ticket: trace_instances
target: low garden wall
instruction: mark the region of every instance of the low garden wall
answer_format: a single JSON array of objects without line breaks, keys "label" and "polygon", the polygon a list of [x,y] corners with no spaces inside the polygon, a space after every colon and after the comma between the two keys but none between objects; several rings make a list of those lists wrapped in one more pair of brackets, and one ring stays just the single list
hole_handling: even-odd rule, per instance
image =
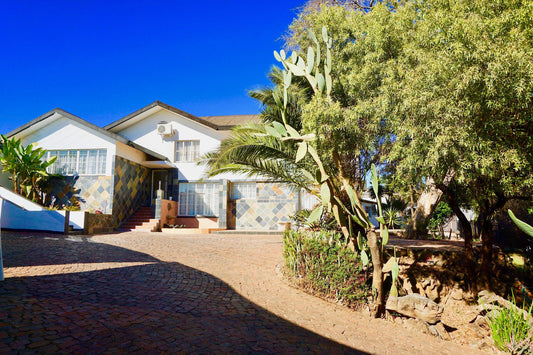
[{"label": "low garden wall", "polygon": [[110,214],[101,214],[85,212],[84,234],[87,235],[95,234],[99,233],[112,232],[116,226],[116,220],[114,216]]}]

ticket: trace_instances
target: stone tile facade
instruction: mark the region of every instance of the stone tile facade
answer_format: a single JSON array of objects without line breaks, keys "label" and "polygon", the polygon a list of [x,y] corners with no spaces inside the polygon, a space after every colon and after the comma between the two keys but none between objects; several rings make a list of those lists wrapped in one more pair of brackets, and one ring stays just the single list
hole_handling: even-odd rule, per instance
[{"label": "stone tile facade", "polygon": [[129,217],[141,206],[150,206],[151,173],[150,169],[117,156],[115,160],[114,175],[113,214],[117,225]]},{"label": "stone tile facade", "polygon": [[52,205],[60,207],[71,205],[74,200],[79,200],[81,210],[86,210],[91,212],[98,211],[105,213],[111,213],[112,207],[112,197],[113,193],[112,186],[112,179],[108,176],[66,176],[62,177],[50,176],[50,190],[45,200],[45,205]]},{"label": "stone tile facade", "polygon": [[231,209],[232,215],[227,219],[231,220],[230,225],[234,224],[234,229],[263,230],[277,230],[279,227],[278,222],[288,222],[291,216],[297,212],[299,198],[298,191],[278,183],[257,182],[257,195],[256,199],[242,199],[232,200],[228,205]]}]

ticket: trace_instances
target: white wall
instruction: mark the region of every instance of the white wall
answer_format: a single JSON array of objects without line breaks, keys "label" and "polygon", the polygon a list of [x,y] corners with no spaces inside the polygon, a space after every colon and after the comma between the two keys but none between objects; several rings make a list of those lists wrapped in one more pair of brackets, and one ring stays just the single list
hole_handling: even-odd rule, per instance
[{"label": "white wall", "polygon": [[[195,163],[179,163],[175,162],[175,140],[200,140],[200,156],[218,148],[221,141],[229,136],[230,131],[218,131],[189,119],[170,111],[161,108],[160,110],[137,122],[121,130],[115,132],[124,137],[138,144],[167,157],[174,166],[179,169],[180,175],[180,180],[185,179],[191,181],[198,180],[204,177],[205,167],[199,166]],[[162,137],[157,131],[157,124],[163,121],[171,124],[175,135]],[[242,178],[242,176],[232,175],[229,174],[224,176],[217,176],[211,180]]]},{"label": "white wall", "polygon": [[[2,203],[1,228],[28,230],[37,230],[57,232],[64,232],[64,221],[65,211],[44,210],[40,211],[28,211],[21,208],[4,199],[0,198],[0,203]],[[75,229],[83,229],[84,219],[84,212],[80,211],[71,212],[71,217],[68,224]]]},{"label": "white wall", "polygon": [[42,127],[26,136],[20,137],[24,146],[33,143],[47,150],[82,149],[107,149],[106,166],[106,175],[112,175],[112,168],[114,157],[116,153],[115,140],[107,136],[89,128],[77,122],[73,121],[58,114],[55,114],[59,117],[47,125]]}]

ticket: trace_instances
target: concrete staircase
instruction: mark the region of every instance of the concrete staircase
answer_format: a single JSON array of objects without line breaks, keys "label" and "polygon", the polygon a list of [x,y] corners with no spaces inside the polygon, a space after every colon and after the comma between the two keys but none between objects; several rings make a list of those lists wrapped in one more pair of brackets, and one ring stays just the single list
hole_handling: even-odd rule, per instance
[{"label": "concrete staircase", "polygon": [[152,218],[152,211],[151,207],[140,207],[129,219],[122,223],[121,228],[120,226],[119,231],[147,232],[156,232],[160,230],[160,224],[158,219]]}]

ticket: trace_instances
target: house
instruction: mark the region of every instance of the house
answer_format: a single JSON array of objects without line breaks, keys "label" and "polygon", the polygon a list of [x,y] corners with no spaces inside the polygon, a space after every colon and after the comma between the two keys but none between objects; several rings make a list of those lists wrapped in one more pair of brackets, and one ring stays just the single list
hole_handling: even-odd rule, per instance
[{"label": "house", "polygon": [[[289,217],[302,207],[305,194],[278,183],[256,180],[233,174],[210,178],[204,178],[205,167],[198,165],[197,160],[204,154],[217,148],[222,140],[229,136],[234,125],[259,121],[258,115],[243,115],[198,117],[161,102],[157,101],[102,128],[60,109],[55,109],[10,132],[5,136],[20,138],[24,145],[35,143],[48,151],[48,157],[57,156],[57,160],[50,168],[50,172],[66,175],[75,188],[81,200],[81,209],[113,216],[108,220],[112,227],[118,227],[141,207],[154,207],[157,190],[163,190],[163,199],[178,201],[175,223],[198,228],[267,230],[278,229],[280,222],[287,222]],[[60,185],[53,195],[60,199],[69,198],[72,190]]]}]

